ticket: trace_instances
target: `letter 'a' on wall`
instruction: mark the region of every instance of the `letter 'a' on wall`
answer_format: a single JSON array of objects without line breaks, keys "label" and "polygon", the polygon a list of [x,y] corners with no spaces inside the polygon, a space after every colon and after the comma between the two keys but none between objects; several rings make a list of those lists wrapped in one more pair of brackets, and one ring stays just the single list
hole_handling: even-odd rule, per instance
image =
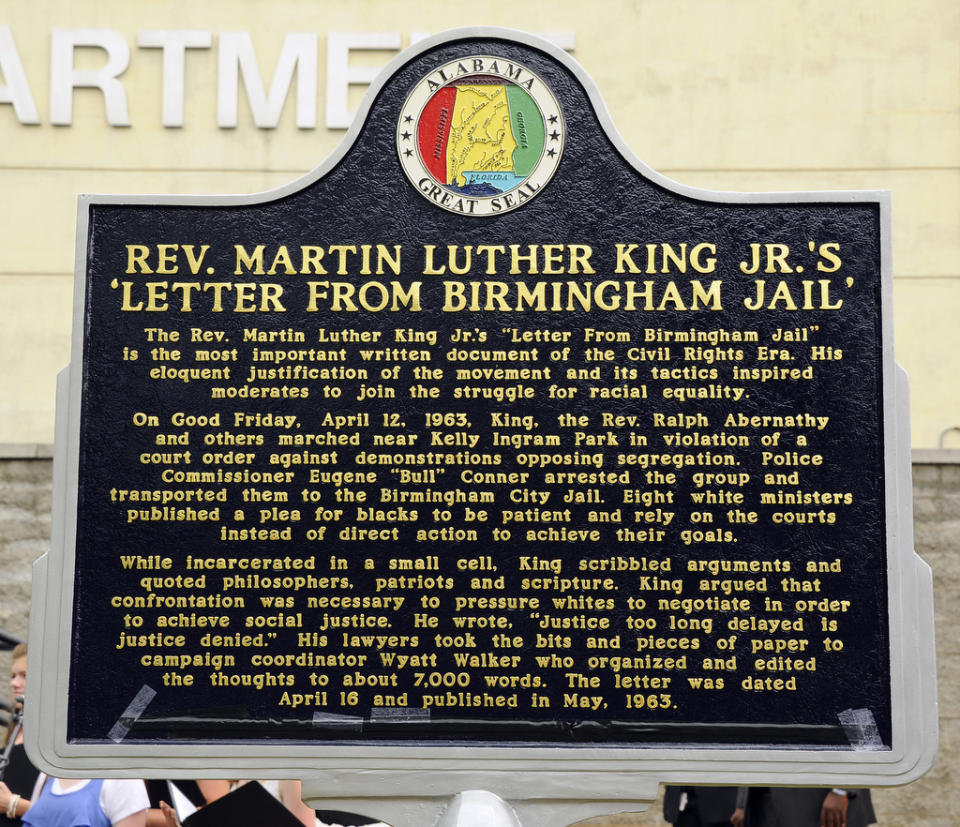
[{"label": "letter 'a' on wall", "polygon": [[[59,382],[53,543],[36,568],[27,731],[36,763],[53,774],[303,778],[320,799],[410,825],[463,789],[488,789],[539,819],[627,810],[653,798],[658,782],[862,786],[907,783],[930,768],[937,741],[930,569],[913,553],[906,378],[893,356],[889,195],[883,192],[717,193],[677,185],[639,162],[618,136],[589,76],[547,40],[498,29],[470,28],[428,38],[405,51],[377,78],[339,151],[302,179],[260,196],[81,196],[73,355]],[[115,44],[101,44],[115,62],[90,81],[108,90],[125,57]],[[293,46],[275,80],[282,86],[311,51]],[[241,38],[225,51],[242,68],[248,52]]]}]

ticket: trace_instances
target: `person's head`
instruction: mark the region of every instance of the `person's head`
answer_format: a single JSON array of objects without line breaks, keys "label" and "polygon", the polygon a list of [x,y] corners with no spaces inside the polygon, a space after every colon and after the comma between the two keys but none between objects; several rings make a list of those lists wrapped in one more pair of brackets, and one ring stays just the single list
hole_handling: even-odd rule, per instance
[{"label": "person's head", "polygon": [[24,695],[26,684],[27,656],[27,643],[20,643],[13,649],[12,656],[11,676],[10,683],[11,690],[14,700],[19,696]]}]

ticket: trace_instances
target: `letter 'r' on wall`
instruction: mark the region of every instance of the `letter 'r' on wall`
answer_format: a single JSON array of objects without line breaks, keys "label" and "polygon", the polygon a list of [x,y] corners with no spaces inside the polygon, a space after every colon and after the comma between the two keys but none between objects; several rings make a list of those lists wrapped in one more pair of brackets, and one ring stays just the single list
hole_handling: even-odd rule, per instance
[{"label": "letter 'r' on wall", "polygon": [[[51,35],[50,116],[53,125],[70,125],[72,120],[73,88],[86,87],[98,88],[103,92],[108,122],[114,126],[130,126],[125,90],[118,77],[128,68],[130,60],[129,46],[118,32],[104,29],[66,29],[54,28]],[[107,54],[107,63],[99,69],[77,69],[74,65],[74,52],[77,47],[93,47],[103,49]]]}]

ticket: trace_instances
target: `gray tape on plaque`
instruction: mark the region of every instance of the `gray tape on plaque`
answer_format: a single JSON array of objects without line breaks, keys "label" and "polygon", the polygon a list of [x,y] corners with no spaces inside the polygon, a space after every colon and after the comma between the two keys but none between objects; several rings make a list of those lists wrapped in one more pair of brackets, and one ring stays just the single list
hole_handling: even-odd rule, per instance
[{"label": "gray tape on plaque", "polygon": [[352,729],[361,730],[363,725],[363,718],[358,716],[353,716],[331,713],[319,712],[315,712],[312,719],[313,726],[320,726],[329,728]]},{"label": "gray tape on plaque", "polygon": [[371,721],[378,720],[390,720],[404,722],[425,721],[430,719],[430,710],[426,709],[411,707],[372,707],[370,714]]},{"label": "gray tape on plaque", "polygon": [[872,712],[868,709],[849,709],[838,713],[838,717],[844,729],[851,746],[856,750],[866,751],[873,750],[882,750],[884,746],[879,734],[878,728]]},{"label": "gray tape on plaque", "polygon": [[138,720],[157,694],[155,690],[144,684],[133,699],[107,734],[108,738],[116,743],[121,742],[127,735],[134,723]]}]

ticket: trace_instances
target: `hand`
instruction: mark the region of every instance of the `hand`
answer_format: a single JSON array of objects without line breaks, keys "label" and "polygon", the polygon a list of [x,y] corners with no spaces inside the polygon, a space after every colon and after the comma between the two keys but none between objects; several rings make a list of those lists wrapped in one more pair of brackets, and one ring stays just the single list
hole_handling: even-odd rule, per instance
[{"label": "hand", "polygon": [[160,801],[160,808],[166,820],[167,827],[180,827],[180,823],[175,810],[168,804],[164,801]]},{"label": "hand", "polygon": [[838,794],[831,791],[827,795],[824,800],[821,811],[820,820],[820,827],[846,827],[846,816],[849,802],[847,796]]},{"label": "hand", "polygon": [[7,808],[9,805],[12,798],[12,791],[8,788],[6,784],[0,781],[0,814],[5,813]]},{"label": "hand", "polygon": [[730,818],[730,821],[733,827],[743,827],[745,816],[745,809],[742,807],[737,807],[734,811]]}]

